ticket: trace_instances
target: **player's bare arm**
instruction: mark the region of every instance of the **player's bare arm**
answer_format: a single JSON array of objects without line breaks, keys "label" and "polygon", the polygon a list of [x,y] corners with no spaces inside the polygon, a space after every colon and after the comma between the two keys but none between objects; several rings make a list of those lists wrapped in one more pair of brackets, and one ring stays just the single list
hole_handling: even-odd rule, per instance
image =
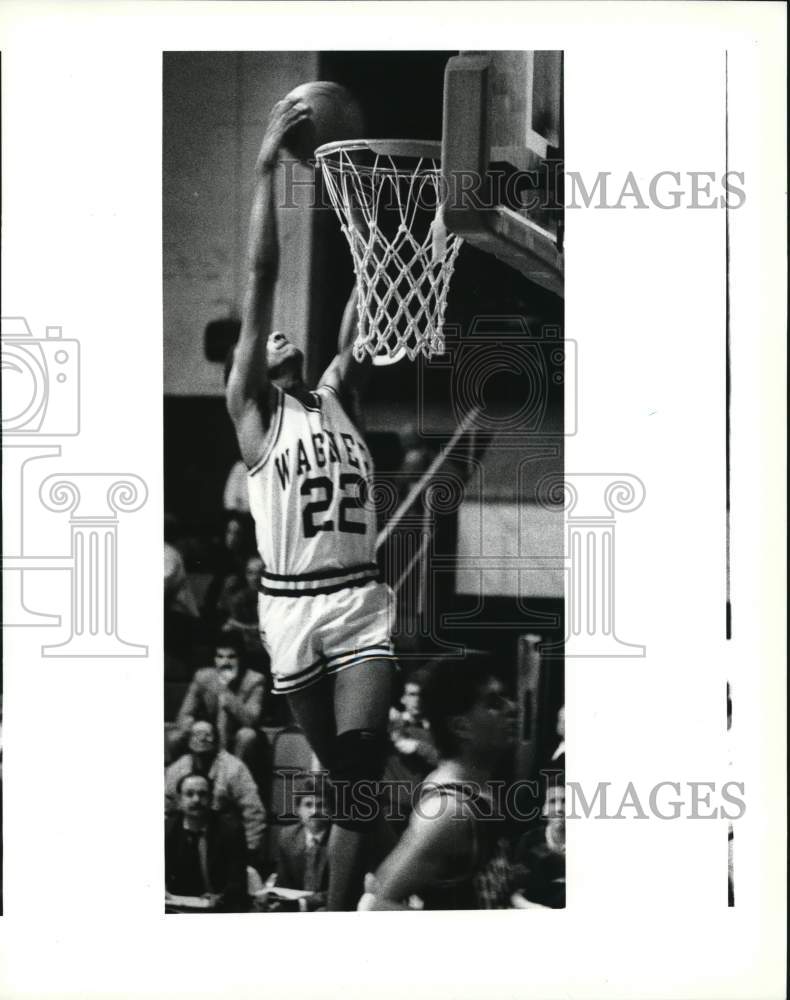
[{"label": "player's bare arm", "polygon": [[328,367],[319,381],[319,385],[330,385],[339,395],[347,411],[357,425],[361,425],[361,409],[359,398],[370,376],[372,365],[371,357],[366,353],[362,361],[357,361],[353,352],[353,346],[358,330],[357,293],[355,289],[351,294],[345,308],[339,331],[337,354]]},{"label": "player's bare arm", "polygon": [[350,389],[362,389],[369,376],[372,365],[370,357],[366,352],[361,362],[356,360],[353,353],[353,346],[358,330],[357,293],[356,288],[351,294],[346,304],[341,322],[338,336],[337,353],[320,380],[320,384],[330,385],[340,393]]},{"label": "player's bare arm", "polygon": [[448,864],[463,868],[465,860],[471,859],[473,852],[473,821],[464,808],[458,809],[455,800],[436,795],[424,800],[412,815],[408,829],[391,853],[376,872],[374,898],[368,908],[375,910],[406,909],[406,901],[413,895],[419,896],[447,874]]},{"label": "player's bare arm", "polygon": [[250,223],[248,258],[249,262],[248,282],[244,300],[241,331],[226,391],[227,408],[235,426],[243,460],[250,466],[257,461],[267,428],[272,407],[273,393],[267,371],[267,339],[271,330],[274,295],[279,272],[279,244],[275,200],[275,173],[280,148],[287,132],[309,114],[308,109],[299,102],[285,100],[278,103],[273,109],[255,166],[255,188]]}]

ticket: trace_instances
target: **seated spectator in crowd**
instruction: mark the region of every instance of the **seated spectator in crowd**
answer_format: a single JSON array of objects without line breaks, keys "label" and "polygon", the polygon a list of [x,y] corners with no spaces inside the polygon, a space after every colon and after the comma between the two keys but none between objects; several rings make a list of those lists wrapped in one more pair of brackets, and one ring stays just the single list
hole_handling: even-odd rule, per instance
[{"label": "seated spectator in crowd", "polygon": [[411,816],[406,832],[375,874],[366,880],[366,892],[359,909],[408,909],[411,897],[418,897],[424,909],[508,909],[515,885],[503,845],[504,817],[499,815],[488,784],[499,771],[516,735],[515,704],[507,697],[504,687],[485,664],[474,660],[436,662],[422,689],[422,705],[439,754],[439,766],[426,778],[419,804]]},{"label": "seated spectator in crowd", "polygon": [[384,774],[384,780],[388,793],[396,793],[397,800],[390,812],[396,829],[402,828],[410,813],[418,786],[432,769],[437,766],[439,760],[428,723],[422,713],[421,704],[421,688],[425,678],[423,672],[415,671],[405,682],[401,703],[402,709],[392,708],[390,712],[389,734],[393,749],[388,758]]},{"label": "seated spectator in crowd", "polygon": [[181,555],[176,547],[165,541],[164,554],[164,589],[165,607],[168,612],[184,615],[190,618],[198,619],[199,615],[197,604],[189,584]]},{"label": "seated spectator in crowd", "polygon": [[170,515],[165,515],[164,563],[164,609],[165,649],[173,655],[184,657],[188,655],[199,634],[199,613],[197,603],[191,589],[181,553],[175,544],[177,529],[175,519]]},{"label": "seated spectator in crowd", "polygon": [[565,787],[563,781],[548,782],[542,811],[543,823],[537,828],[523,836],[515,852],[516,861],[525,867],[526,873],[520,884],[520,891],[527,900],[551,908],[563,908],[565,904]]},{"label": "seated spectator in crowd", "polygon": [[209,777],[213,794],[210,807],[216,812],[232,814],[241,824],[246,839],[248,863],[256,867],[262,867],[266,826],[266,814],[255,783],[247,767],[236,757],[217,747],[216,733],[212,723],[203,721],[193,723],[189,739],[189,751],[168,767],[165,774],[165,810],[168,815],[175,813],[179,806],[178,788],[183,778],[191,773]]},{"label": "seated spectator in crowd", "polygon": [[215,642],[214,666],[198,669],[195,674],[177,716],[175,730],[168,734],[169,761],[184,752],[193,722],[200,720],[210,721],[216,726],[220,749],[227,750],[244,761],[256,779],[265,784],[264,768],[269,764],[265,736],[257,729],[261,723],[265,693],[265,679],[263,675],[243,667],[243,643],[237,632],[219,633]]},{"label": "seated spectator in crowd", "polygon": [[177,811],[165,820],[165,864],[166,898],[174,896],[200,897],[209,904],[207,908],[213,911],[240,912],[248,909],[246,859],[244,835],[236,819],[228,815],[215,813],[211,810],[212,782],[206,775],[186,774],[179,779],[176,787]]},{"label": "seated spectator in crowd", "polygon": [[229,603],[231,598],[245,587],[245,569],[248,558],[254,554],[253,534],[249,515],[233,513],[227,516],[224,528],[222,544],[219,551],[213,559],[213,577],[206,590],[202,611],[204,621],[211,627],[219,627],[227,619],[230,609]]},{"label": "seated spectator in crowd", "polygon": [[297,802],[296,811],[299,818],[299,824],[281,829],[277,852],[277,884],[282,887],[307,891],[313,894],[300,902],[300,909],[310,911],[325,908],[329,873],[328,845],[330,822],[319,782],[315,785],[307,778],[296,790]]},{"label": "seated spectator in crowd", "polygon": [[233,594],[229,600],[229,616],[222,630],[237,631],[243,638],[247,655],[258,658],[266,656],[261,641],[258,616],[259,589],[263,567],[263,562],[258,555],[248,558],[245,568],[245,585],[243,589]]},{"label": "seated spectator in crowd", "polygon": [[223,494],[223,506],[226,511],[249,513],[248,470],[244,462],[239,459],[231,468],[226,481]]},{"label": "seated spectator in crowd", "polygon": [[422,778],[434,767],[438,764],[439,758],[431,734],[429,723],[422,713],[421,702],[421,689],[425,676],[418,671],[406,680],[401,700],[402,710],[392,709],[390,713],[390,735],[392,743],[400,757],[410,762],[412,771]]}]

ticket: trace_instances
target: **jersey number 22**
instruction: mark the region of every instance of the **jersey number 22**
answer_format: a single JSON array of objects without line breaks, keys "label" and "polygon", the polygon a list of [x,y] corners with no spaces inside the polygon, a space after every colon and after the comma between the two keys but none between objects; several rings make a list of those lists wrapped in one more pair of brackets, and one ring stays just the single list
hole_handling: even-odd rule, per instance
[{"label": "jersey number 22", "polygon": [[[315,517],[326,513],[332,506],[335,490],[332,480],[325,476],[306,479],[302,484],[300,491],[302,496],[312,496],[318,493],[318,498],[310,501],[304,507],[302,513],[303,533],[305,538],[311,538],[320,532],[335,530],[335,522],[332,518],[318,522]],[[364,478],[356,474],[347,473],[340,476],[339,487],[343,494],[339,503],[337,521],[337,530],[348,533],[365,534],[367,530],[367,524],[349,518],[349,513],[364,506],[367,500],[367,484]],[[348,489],[357,486],[357,492],[348,494]]]}]

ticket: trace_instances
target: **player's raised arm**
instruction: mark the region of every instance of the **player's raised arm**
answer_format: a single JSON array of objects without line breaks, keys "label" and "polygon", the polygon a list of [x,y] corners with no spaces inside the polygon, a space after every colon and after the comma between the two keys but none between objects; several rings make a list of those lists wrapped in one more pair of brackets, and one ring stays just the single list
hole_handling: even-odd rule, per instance
[{"label": "player's raised arm", "polygon": [[271,404],[271,390],[267,373],[266,352],[267,339],[271,329],[274,295],[279,269],[279,246],[275,200],[275,172],[280,147],[287,132],[310,113],[302,102],[285,100],[274,105],[255,166],[255,188],[250,223],[248,261],[249,273],[243,308],[242,325],[226,390],[227,407],[236,429],[242,456],[249,466],[257,460],[262,438],[267,428]]},{"label": "player's raised arm", "polygon": [[330,385],[339,395],[352,419],[359,425],[361,419],[359,397],[370,375],[372,364],[370,356],[366,353],[362,361],[357,361],[353,354],[353,345],[358,331],[357,293],[355,289],[351,294],[345,308],[338,337],[338,352],[319,381],[319,385]]}]

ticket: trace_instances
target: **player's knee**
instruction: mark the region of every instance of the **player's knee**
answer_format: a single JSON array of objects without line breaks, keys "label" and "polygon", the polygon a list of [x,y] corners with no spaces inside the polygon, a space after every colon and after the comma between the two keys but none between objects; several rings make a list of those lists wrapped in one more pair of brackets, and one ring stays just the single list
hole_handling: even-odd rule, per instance
[{"label": "player's knee", "polygon": [[336,824],[345,829],[363,831],[376,820],[380,806],[379,796],[380,782],[385,766],[388,741],[385,733],[366,729],[345,731],[336,738],[330,768],[330,777],[334,795],[334,812]]}]

